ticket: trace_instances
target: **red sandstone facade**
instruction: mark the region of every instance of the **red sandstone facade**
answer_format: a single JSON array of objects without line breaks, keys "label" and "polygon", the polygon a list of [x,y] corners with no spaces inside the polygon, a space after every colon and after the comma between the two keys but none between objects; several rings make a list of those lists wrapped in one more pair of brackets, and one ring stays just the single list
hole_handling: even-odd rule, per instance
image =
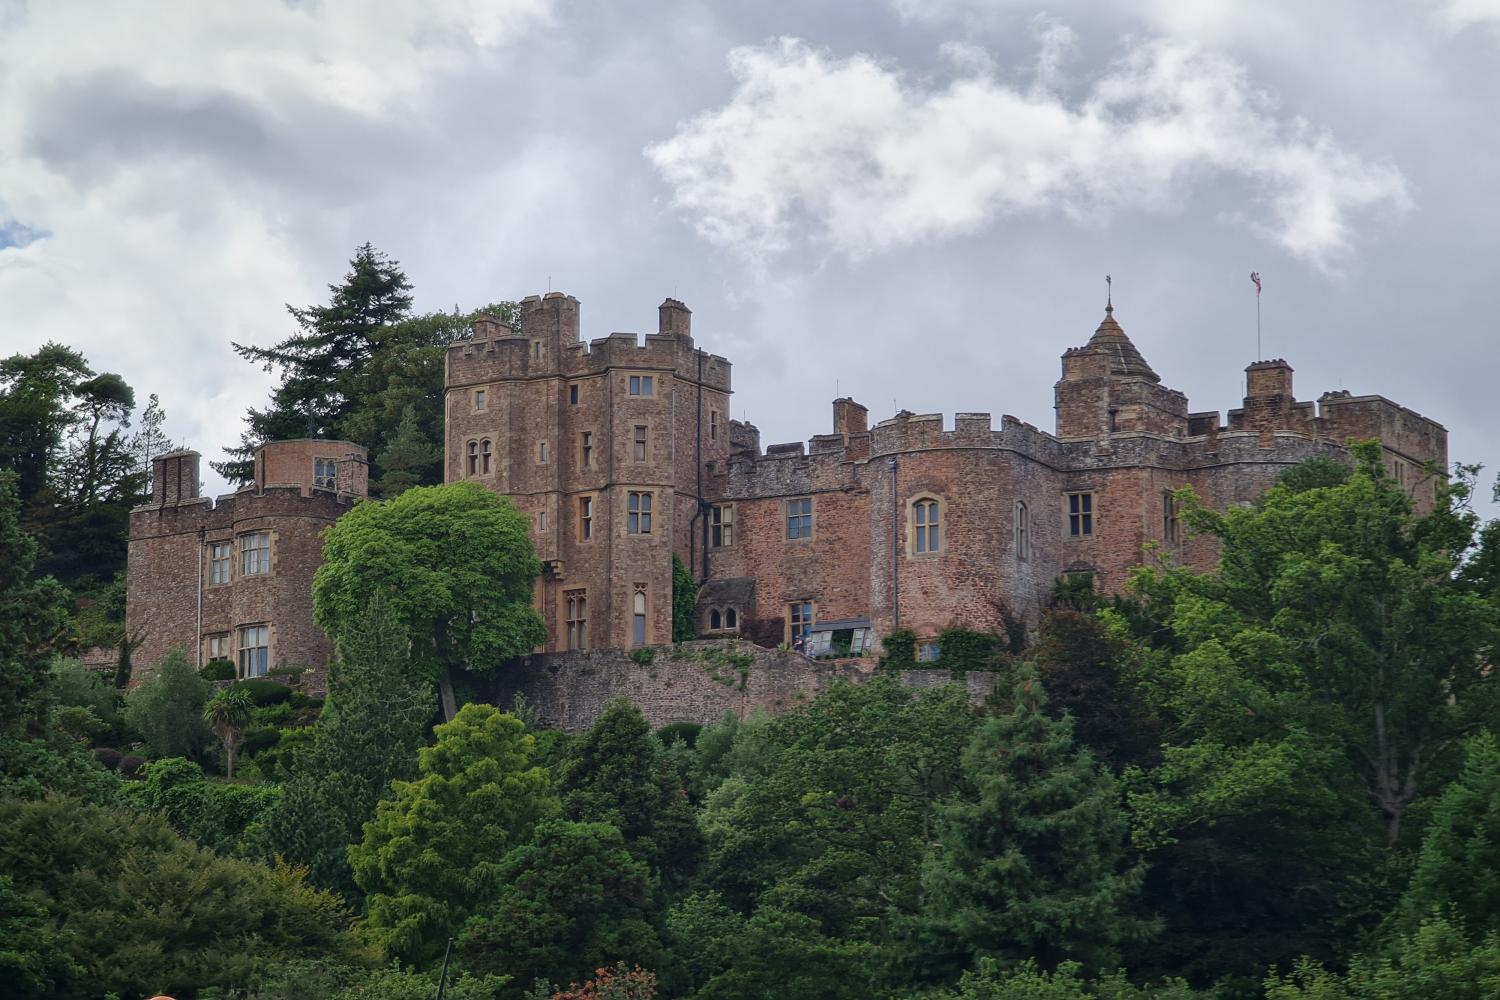
[{"label": "red sandstone facade", "polygon": [[[988,413],[958,413],[950,429],[940,415],[901,414],[870,427],[866,409],[851,399],[835,400],[833,433],[762,450],[754,425],[727,420],[730,362],[695,347],[686,307],[670,298],[661,306],[659,333],[580,340],[578,300],[555,293],[525,300],[519,329],[483,320],[472,340],[449,348],[447,378],[447,479],[474,478],[509,496],[529,516],[545,570],[536,594],[550,631],[546,651],[653,644],[670,640],[671,556],[677,553],[700,583],[699,629],[704,634],[737,632],[764,645],[829,636],[830,627],[871,642],[897,626],[929,638],[951,624],[994,629],[1006,615],[1033,623],[1059,576],[1089,571],[1106,591],[1120,588],[1131,568],[1155,557],[1211,569],[1217,554],[1212,539],[1187,537],[1177,524],[1170,493],[1188,485],[1216,509],[1252,502],[1286,469],[1311,457],[1342,455],[1347,440],[1379,438],[1394,478],[1410,487],[1419,504],[1431,503],[1433,484],[1422,470],[1446,467],[1446,433],[1440,425],[1378,396],[1325,393],[1316,403],[1294,399],[1291,365],[1276,359],[1247,368],[1247,398],[1222,421],[1218,412],[1190,412],[1185,395],[1164,386],[1109,311],[1087,345],[1064,352],[1053,434],[1006,415],[996,429]],[[650,494],[650,532],[642,530],[639,507]]]},{"label": "red sandstone facade", "polygon": [[254,483],[215,502],[199,495],[199,454],[187,450],[154,458],[152,501],[131,512],[127,585],[126,633],[140,644],[133,655],[143,677],[173,648],[182,648],[196,667],[220,657],[236,664],[238,676],[260,676],[277,667],[308,668],[307,686],[320,690],[332,648],[324,632],[312,622],[311,578],[321,560],[321,533],[367,491],[367,462],[364,448],[345,441],[297,440],[269,443],[256,452]]}]

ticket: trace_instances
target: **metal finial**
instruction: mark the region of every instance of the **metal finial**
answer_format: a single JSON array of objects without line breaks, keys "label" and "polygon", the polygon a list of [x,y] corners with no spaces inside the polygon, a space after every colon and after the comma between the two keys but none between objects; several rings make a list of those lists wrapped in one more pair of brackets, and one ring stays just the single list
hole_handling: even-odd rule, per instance
[{"label": "metal finial", "polygon": [[1112,314],[1112,276],[1106,273],[1107,297],[1107,303],[1106,310],[1107,314]]}]

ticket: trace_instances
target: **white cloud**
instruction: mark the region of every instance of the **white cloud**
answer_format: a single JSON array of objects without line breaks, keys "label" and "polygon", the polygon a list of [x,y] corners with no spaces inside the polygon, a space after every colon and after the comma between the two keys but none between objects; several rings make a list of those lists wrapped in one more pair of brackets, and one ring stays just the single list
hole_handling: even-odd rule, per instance
[{"label": "white cloud", "polygon": [[1480,26],[1500,30],[1500,0],[1446,0],[1437,13],[1438,20],[1451,31],[1458,32],[1470,27]]},{"label": "white cloud", "polygon": [[1250,226],[1289,252],[1326,270],[1352,250],[1356,222],[1364,217],[1402,212],[1411,204],[1406,181],[1396,167],[1349,152],[1326,131],[1279,111],[1229,58],[1177,39],[1140,43],[1106,70],[1079,101],[1070,101],[1046,90],[1068,38],[1052,26],[1036,87],[1016,87],[983,70],[971,70],[942,86],[928,86],[865,54],[840,59],[796,39],[732,50],[728,61],[738,86],[729,102],[681,124],[675,134],[645,152],[672,187],[676,204],[706,239],[758,259],[784,251],[802,239],[855,258],[925,241],[975,232],[1003,218],[1024,213],[1059,213],[1076,220],[1099,220],[1118,210],[1183,212],[1194,188],[1223,178],[1239,183]]}]

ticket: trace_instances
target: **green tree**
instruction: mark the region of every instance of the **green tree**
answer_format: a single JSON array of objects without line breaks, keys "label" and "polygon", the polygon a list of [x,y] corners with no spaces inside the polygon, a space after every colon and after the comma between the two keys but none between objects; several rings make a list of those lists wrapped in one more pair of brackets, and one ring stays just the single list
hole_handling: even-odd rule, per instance
[{"label": "green tree", "polygon": [[157,758],[174,757],[199,758],[211,739],[211,733],[202,713],[212,690],[212,685],[198,675],[181,649],[169,651],[154,673],[131,691],[126,700],[126,721],[130,727],[141,734],[151,755]]},{"label": "green tree", "polygon": [[618,961],[655,965],[660,950],[649,869],[627,850],[620,831],[609,824],[554,821],[539,825],[533,843],[516,848],[502,861],[496,878],[501,887],[496,899],[468,920],[457,946],[466,968],[479,972],[504,974],[526,984],[540,978],[555,982],[577,981],[596,968]]},{"label": "green tree", "polygon": [[1480,935],[1500,932],[1500,746],[1491,732],[1482,732],[1470,740],[1460,776],[1446,787],[1436,803],[1410,884],[1400,904],[1403,922],[1408,931],[1415,930],[1423,920],[1436,915],[1458,918],[1470,932]]},{"label": "green tree", "polygon": [[446,937],[457,932],[471,913],[496,899],[501,889],[502,861],[509,850],[528,841],[537,823],[555,815],[558,807],[545,770],[533,763],[534,741],[517,719],[488,705],[466,704],[453,721],[435,727],[436,743],[419,751],[419,779],[392,782],[393,797],[380,802],[374,819],[365,825],[363,841],[348,848],[357,885],[368,894],[367,911],[370,931],[388,954],[409,962],[428,961],[440,954]]},{"label": "green tree", "polygon": [[611,824],[622,833],[626,847],[671,884],[681,884],[691,873],[702,855],[703,841],[681,782],[672,771],[641,710],[625,699],[617,699],[608,704],[584,736],[572,743],[562,764],[559,785],[564,818],[574,821]]},{"label": "green tree", "polygon": [[203,710],[203,718],[209,725],[225,750],[227,776],[231,781],[234,776],[234,752],[252,719],[254,703],[247,690],[231,688],[220,693],[206,703]]},{"label": "green tree", "polygon": [[356,965],[366,960],[365,952],[349,932],[349,917],[336,897],[304,887],[299,871],[217,856],[177,836],[161,817],[55,797],[29,802],[0,798],[0,865],[19,890],[43,908],[49,926],[66,929],[56,939],[78,971],[45,995],[64,999],[120,994],[146,997],[164,991],[178,996],[247,987],[263,964],[317,956]]},{"label": "green tree", "polygon": [[56,931],[48,925],[46,910],[32,897],[17,890],[10,875],[0,875],[0,982],[8,982],[18,996],[54,996],[82,972],[69,957]]},{"label": "green tree", "polygon": [[316,728],[312,748],[283,787],[283,795],[266,822],[268,847],[294,864],[307,865],[311,882],[354,899],[358,892],[347,857],[347,845],[360,840],[362,826],[374,817],[377,805],[393,780],[413,778],[417,772],[417,756],[433,712],[432,687],[411,672],[401,631],[378,599],[367,609],[363,622],[345,641],[330,669],[329,694]]},{"label": "green tree", "polygon": [[161,815],[180,833],[204,847],[225,855],[249,854],[246,834],[262,821],[279,797],[280,790],[274,786],[229,784],[207,779],[199,765],[182,758],[167,758],[146,764],[136,780],[125,784],[121,792],[123,800],[139,810]]},{"label": "green tree", "polygon": [[376,351],[376,340],[381,330],[408,317],[411,305],[410,284],[398,264],[366,242],[356,250],[342,284],[329,286],[330,304],[286,308],[299,330],[270,347],[233,344],[239,356],[281,377],[266,410],[249,409],[240,446],[226,449],[232,460],[213,466],[228,479],[246,482],[252,477],[250,466],[255,449],[267,441],[299,437],[337,436],[340,424],[369,389],[365,368]]},{"label": "green tree", "polygon": [[8,471],[0,472],[0,739],[32,739],[44,735],[47,717],[47,673],[51,649],[64,630],[66,592],[50,578],[35,579],[36,544],[19,525],[20,502],[17,494],[18,474]]},{"label": "green tree", "polygon": [[533,584],[541,569],[531,544],[529,522],[510,502],[476,483],[463,482],[437,487],[415,488],[385,503],[361,503],[342,517],[326,535],[323,563],[313,577],[314,618],[338,643],[347,643],[375,594],[383,595],[388,613],[401,623],[413,665],[438,683],[445,719],[452,720],[456,710],[452,673],[456,668],[485,672],[542,644],[546,635],[544,623],[532,605]]},{"label": "green tree", "polygon": [[1017,667],[1012,711],[984,722],[963,755],[963,770],[975,794],[961,796],[945,804],[937,822],[938,842],[924,866],[923,952],[935,966],[947,957],[951,975],[986,957],[1012,967],[1033,958],[1048,970],[1069,959],[1098,970],[1114,967],[1122,945],[1147,938],[1155,927],[1135,914],[1144,870],[1127,855],[1129,830],[1120,787],[1087,750],[1074,746],[1070,720],[1051,720],[1043,710],[1045,695],[1032,667]]},{"label": "green tree", "polygon": [[403,412],[395,432],[384,449],[377,455],[377,464],[381,470],[380,478],[372,485],[372,494],[384,498],[392,498],[413,487],[433,481],[432,468],[442,462],[442,449],[439,443],[424,436],[419,424],[415,407],[409,404]]},{"label": "green tree", "polygon": [[675,552],[673,556],[672,591],[673,623],[672,628],[672,642],[684,642],[697,638],[696,610],[697,587],[691,573]]},{"label": "green tree", "polygon": [[1461,922],[1432,917],[1398,941],[1391,956],[1373,955],[1358,956],[1344,976],[1306,959],[1288,976],[1269,975],[1264,984],[1266,1000],[1412,1000],[1487,1000],[1500,995],[1500,936],[1492,932],[1478,940],[1467,932]]},{"label": "green tree", "polygon": [[64,438],[77,419],[69,404],[78,383],[92,374],[83,356],[73,349],[50,342],[31,355],[15,355],[0,361],[0,469],[12,470],[16,476],[15,488],[22,506],[29,506],[50,482],[61,455]]},{"label": "green tree", "polygon": [[981,960],[975,969],[963,974],[956,992],[933,995],[929,1000],[1191,1000],[1205,995],[1197,993],[1181,980],[1173,980],[1162,984],[1138,987],[1130,982],[1122,971],[1091,980],[1085,977],[1080,963],[1064,962],[1054,971],[1039,970],[1035,962],[1027,961],[1017,966],[1006,966],[993,960]]},{"label": "green tree", "polygon": [[696,1000],[738,1000],[745,997],[777,997],[786,1000],[863,1000],[875,994],[872,979],[872,947],[867,943],[826,936],[815,919],[799,914],[764,907],[746,922],[741,933],[723,941],[722,971],[712,977],[695,995]]}]

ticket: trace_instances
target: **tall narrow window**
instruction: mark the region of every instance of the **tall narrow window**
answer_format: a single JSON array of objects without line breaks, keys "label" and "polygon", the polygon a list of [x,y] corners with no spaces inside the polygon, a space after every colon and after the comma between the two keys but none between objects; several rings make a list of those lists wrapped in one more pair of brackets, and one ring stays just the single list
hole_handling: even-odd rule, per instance
[{"label": "tall narrow window", "polygon": [[249,678],[265,676],[268,672],[269,664],[268,648],[269,626],[265,624],[240,627],[238,649],[238,673],[241,678]]},{"label": "tall narrow window", "polygon": [[1031,552],[1031,543],[1029,513],[1028,507],[1024,501],[1016,501],[1014,508],[1014,549],[1017,560],[1029,560]]},{"label": "tall narrow window", "polygon": [[712,505],[710,516],[710,539],[712,547],[725,547],[733,544],[734,515],[734,505],[730,504]]},{"label": "tall narrow window", "polygon": [[268,575],[271,571],[270,558],[270,533],[265,531],[248,533],[240,536],[241,576]]},{"label": "tall narrow window", "polygon": [[724,615],[724,627],[729,630],[734,630],[738,628],[738,620],[736,608],[730,607],[725,610]]},{"label": "tall narrow window", "polygon": [[585,431],[581,433],[580,444],[580,464],[582,468],[587,469],[591,467],[593,445],[592,443],[593,433],[589,431]]},{"label": "tall narrow window", "polygon": [[634,589],[632,604],[632,641],[634,646],[644,646],[647,641],[647,600],[645,590],[646,585],[642,583],[636,583]]},{"label": "tall narrow window", "polygon": [[710,410],[710,439],[716,441],[718,437],[719,415],[718,411]]},{"label": "tall narrow window", "polygon": [[800,649],[812,627],[814,620],[813,604],[809,602],[795,602],[788,605],[787,622],[787,641],[795,647]]},{"label": "tall narrow window", "polygon": [[786,500],[786,518],[787,524],[786,535],[787,539],[811,538],[812,530],[812,501],[810,497]]},{"label": "tall narrow window", "polygon": [[1085,537],[1092,536],[1094,532],[1093,506],[1094,494],[1090,492],[1075,492],[1066,494],[1069,533],[1070,537]]},{"label": "tall narrow window", "polygon": [[546,510],[538,513],[538,530],[542,532],[546,532],[548,525],[548,519]]},{"label": "tall narrow window", "polygon": [[314,473],[313,486],[318,489],[335,490],[337,485],[337,477],[335,460],[330,458],[314,458]]},{"label": "tall narrow window", "polygon": [[542,342],[539,340],[534,340],[531,342],[532,352],[532,360],[538,362],[542,359]]},{"label": "tall narrow window", "polygon": [[1175,497],[1171,491],[1164,491],[1162,496],[1163,524],[1163,539],[1169,545],[1176,545],[1179,539],[1179,527]]},{"label": "tall narrow window", "polygon": [[210,562],[210,584],[225,584],[231,581],[231,544],[227,542],[216,542],[210,544],[209,552]]},{"label": "tall narrow window", "polygon": [[467,445],[467,460],[468,475],[472,477],[478,474],[479,466],[479,447],[477,441],[470,441]]},{"label": "tall narrow window", "polygon": [[627,534],[651,534],[652,500],[652,494],[648,492],[629,492],[627,496]]},{"label": "tall narrow window", "polygon": [[588,649],[588,631],[587,626],[588,610],[586,590],[575,590],[565,592],[566,612],[566,644],[568,650],[583,651]]},{"label": "tall narrow window", "polygon": [[573,384],[569,386],[569,405],[578,405],[580,392],[578,384]]},{"label": "tall narrow window", "polygon": [[538,462],[541,464],[547,464],[548,460],[548,450],[546,442],[539,442],[538,447]]},{"label": "tall narrow window", "polygon": [[475,389],[473,395],[473,412],[483,412],[487,410],[487,392],[483,389]]},{"label": "tall narrow window", "polygon": [[913,505],[914,532],[913,545],[914,552],[919,554],[938,552],[940,539],[939,510],[938,501],[931,499],[919,499]]},{"label": "tall narrow window", "polygon": [[648,452],[647,445],[648,425],[635,425],[633,429],[633,461],[641,462],[646,461]]},{"label": "tall narrow window", "polygon": [[480,442],[480,467],[482,475],[489,475],[491,471],[492,451],[492,444],[489,439],[485,439]]},{"label": "tall narrow window", "polygon": [[589,540],[592,536],[593,496],[579,497],[579,540]]},{"label": "tall narrow window", "polygon": [[716,608],[710,610],[708,627],[712,631],[720,631],[723,627],[722,618],[722,614],[720,610]]}]

